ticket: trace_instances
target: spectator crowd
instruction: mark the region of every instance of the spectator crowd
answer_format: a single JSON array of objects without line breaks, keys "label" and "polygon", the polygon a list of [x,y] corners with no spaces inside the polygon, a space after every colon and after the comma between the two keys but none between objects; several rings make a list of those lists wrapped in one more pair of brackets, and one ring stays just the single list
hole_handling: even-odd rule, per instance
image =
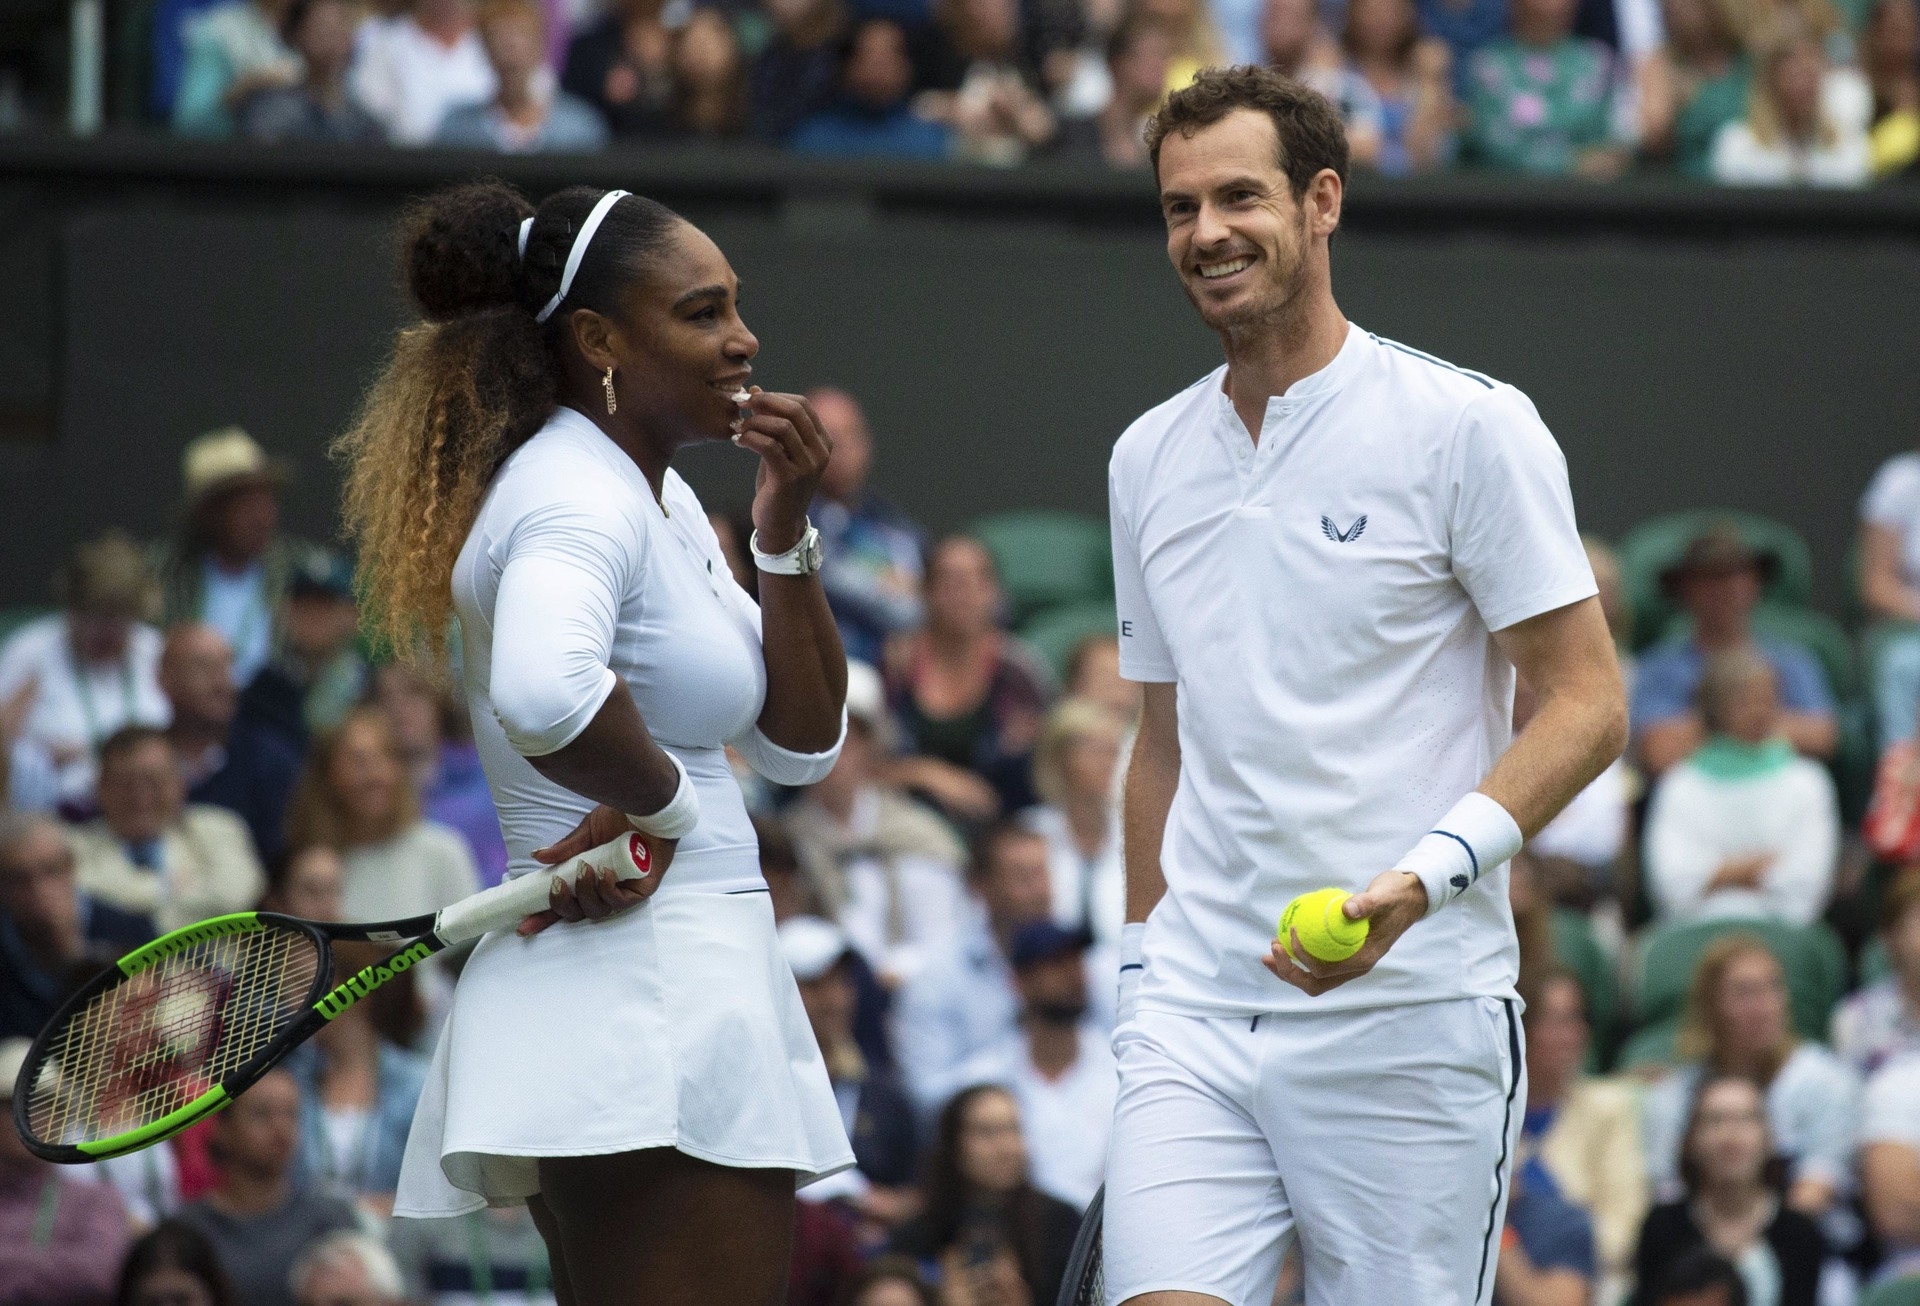
[{"label": "spectator crowd", "polygon": [[960,160],[999,166],[1049,158],[1131,170],[1147,166],[1141,127],[1166,94],[1207,64],[1265,63],[1324,91],[1346,119],[1357,168],[1396,177],[1452,169],[1603,180],[1642,170],[1734,185],[1856,186],[1912,170],[1920,156],[1920,13],[1915,0],[763,0],[133,0],[117,8],[116,78],[149,123],[186,137],[450,147],[504,152],[601,150],[616,142],[758,143],[813,156]]},{"label": "spectator crowd", "polygon": [[[1590,554],[1631,687],[1632,747],[1516,859],[1510,881],[1527,1036],[1528,1102],[1493,1299],[1501,1306],[1849,1306],[1920,1301],[1920,452],[1890,459],[1862,498],[1855,634],[1808,606],[1808,551],[1786,526],[1710,509],[1651,522]],[[936,540],[868,486],[877,446],[856,396],[824,387],[811,395],[837,446],[812,515],[826,540],[825,585],[849,651],[848,740],[832,774],[804,791],[777,791],[740,766],[786,956],[823,1055],[859,1165],[802,1191],[788,1301],[801,1306],[1045,1306],[1056,1298],[1080,1214],[1100,1187],[1116,1083],[1111,1045],[1123,901],[1118,795],[1139,708],[1138,688],[1119,678],[1105,526],[1066,514],[1010,513]],[[184,449],[177,533],[146,545],[113,531],[75,547],[41,612],[8,611],[0,651],[0,1092],[10,1092],[28,1040],[67,994],[116,956],[178,924],[255,905],[315,919],[381,919],[429,912],[501,879],[506,856],[453,667],[409,670],[360,641],[350,561],[281,526],[282,469],[250,435],[225,428]],[[457,952],[412,969],[348,1012],[228,1109],[163,1146],[88,1168],[53,1168],[0,1129],[0,1301],[35,1305],[341,1306],[553,1300],[545,1252],[524,1208],[429,1222],[389,1218],[408,1127],[460,963]],[[742,16],[626,12],[561,43],[549,11],[504,2],[484,11],[471,82],[517,58],[538,87],[554,51],[628,73],[632,123],[719,112],[638,63],[655,22],[663,69],[724,64]],[[1372,119],[1374,157],[1434,158],[1460,144],[1438,111],[1461,65],[1393,15],[1397,0],[1350,0],[1349,28],[1408,61],[1409,114]],[[345,0],[294,1],[295,31],[331,33],[342,60],[423,58],[419,24],[460,20],[466,0],[432,0],[355,38]],[[1165,4],[1110,18],[1161,63],[1199,65],[1231,38],[1231,14]],[[1307,62],[1336,58],[1302,0],[1239,17]],[[1508,55],[1499,18],[1437,2],[1430,26],[1483,38],[1475,69],[1544,72]],[[1056,112],[1015,78],[978,93],[1013,133]],[[712,518],[742,587],[755,588],[741,520]],[[900,47],[914,16],[898,1],[859,39]],[[980,27],[967,42],[1029,39],[963,0]],[[581,130],[626,130],[583,96]],[[770,40],[795,42],[820,16],[794,13]],[[1113,85],[1148,91],[1123,49]],[[398,107],[421,85],[408,73],[383,84]],[[506,109],[460,119],[478,133],[512,120]],[[1139,102],[1095,133],[1119,142]],[[179,95],[199,94],[191,49]],[[1299,1299],[1292,1265],[1275,1301]],[[1464,93],[1495,94],[1477,71]]]}]

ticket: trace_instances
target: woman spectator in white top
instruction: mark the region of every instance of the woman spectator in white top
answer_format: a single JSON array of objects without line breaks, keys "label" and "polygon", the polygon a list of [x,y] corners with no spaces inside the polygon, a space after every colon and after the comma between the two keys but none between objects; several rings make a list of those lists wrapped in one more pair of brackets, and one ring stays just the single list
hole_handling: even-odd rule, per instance
[{"label": "woman spectator in white top", "polygon": [[1890,973],[1862,986],[1834,1009],[1829,1039],[1835,1051],[1862,1075],[1870,1075],[1888,1061],[1903,1054],[1920,1056],[1920,867],[1908,866],[1885,889],[1881,902],[1882,939]]},{"label": "woman spectator in white top", "polygon": [[[1832,187],[1864,186],[1870,179],[1870,153],[1865,121],[1851,110],[1853,95],[1841,94],[1827,84],[1838,75],[1830,67],[1820,39],[1795,14],[1783,11],[1760,41],[1747,117],[1723,126],[1713,142],[1709,167],[1713,180],[1727,185],[1778,185],[1807,184]],[[1858,79],[1851,71],[1838,74],[1850,82]]]},{"label": "woman spectator in white top", "polygon": [[78,547],[54,581],[63,611],[22,625],[0,648],[0,710],[7,715],[15,749],[27,754],[30,762],[53,767],[60,799],[85,806],[91,802],[96,778],[96,752],[109,736],[128,725],[165,726],[171,711],[156,679],[163,641],[159,632],[143,620],[155,597],[154,583],[139,548],[125,535],[115,532]]},{"label": "woman spectator in white top", "polygon": [[[806,517],[830,444],[805,400],[747,386],[759,344],[738,316],[738,279],[711,239],[661,205],[624,193],[568,188],[534,208],[514,189],[486,181],[433,195],[410,214],[400,239],[410,287],[427,321],[406,330],[343,448],[351,463],[345,517],[358,539],[371,627],[399,649],[433,648],[458,613],[466,694],[510,853],[509,874],[523,874],[637,829],[651,851],[653,871],[636,882],[589,876],[519,928],[483,938],[465,967],[410,1136],[395,1213],[432,1218],[527,1201],[548,1245],[560,1303],[756,1306],[777,1298],[787,1269],[795,1187],[854,1164],[827,1074],[778,943],[752,826],[725,754],[729,745],[778,784],[811,784],[831,769],[844,729],[845,659],[818,577],[818,538]],[[753,509],[759,607],[733,581],[698,498],[668,465],[677,448],[728,437],[760,459]]]},{"label": "woman spectator in white top", "polygon": [[1103,706],[1083,699],[1065,698],[1050,711],[1041,729],[1033,760],[1034,786],[1043,802],[1020,813],[1018,822],[1047,839],[1053,920],[1062,927],[1086,929],[1096,940],[1117,947],[1124,916],[1124,885],[1113,775],[1129,724]]},{"label": "woman spectator in white top", "polygon": [[1774,671],[1763,656],[1746,648],[1719,652],[1709,657],[1697,694],[1707,740],[1661,781],[1650,804],[1645,852],[1646,880],[1662,917],[1765,916],[1804,926],[1818,918],[1831,892],[1839,846],[1840,822],[1833,782],[1822,765],[1799,756],[1779,733]]},{"label": "woman spectator in white top", "polygon": [[459,834],[446,826],[422,819],[420,803],[391,721],[379,706],[363,706],[352,711],[338,728],[317,742],[289,806],[289,844],[295,848],[322,846],[339,849],[343,863],[342,908],[346,920],[384,920],[431,913],[479,890],[480,884],[472,854]]},{"label": "woman spectator in white top", "polygon": [[1759,939],[1736,933],[1708,945],[1696,967],[1677,1049],[1687,1064],[1649,1088],[1643,1098],[1642,1125],[1655,1200],[1670,1200],[1679,1195],[1681,1150],[1689,1109],[1703,1077],[1734,1075],[1751,1079],[1762,1088],[1773,1143],[1787,1163],[1786,1204],[1817,1219],[1833,1208],[1852,1190],[1860,1089],[1859,1079],[1826,1047],[1797,1038],[1788,1021],[1788,994],[1779,962]]}]

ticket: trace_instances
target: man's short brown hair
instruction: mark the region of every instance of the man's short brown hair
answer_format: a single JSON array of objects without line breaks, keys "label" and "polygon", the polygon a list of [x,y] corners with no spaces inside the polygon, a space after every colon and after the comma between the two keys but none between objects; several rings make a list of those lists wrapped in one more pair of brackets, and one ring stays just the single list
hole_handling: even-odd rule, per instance
[{"label": "man's short brown hair", "polygon": [[1245,65],[1202,70],[1190,85],[1170,95],[1146,128],[1146,143],[1157,175],[1161,145],[1174,132],[1186,138],[1242,108],[1264,113],[1273,121],[1280,143],[1280,165],[1287,174],[1295,199],[1303,195],[1312,178],[1324,169],[1332,169],[1344,183],[1348,174],[1349,149],[1342,119],[1337,109],[1322,95],[1295,80],[1265,68]]}]

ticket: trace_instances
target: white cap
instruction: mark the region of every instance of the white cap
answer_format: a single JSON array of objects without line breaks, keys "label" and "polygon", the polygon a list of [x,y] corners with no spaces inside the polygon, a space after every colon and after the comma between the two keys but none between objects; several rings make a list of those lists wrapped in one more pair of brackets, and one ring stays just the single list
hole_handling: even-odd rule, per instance
[{"label": "white cap", "polygon": [[851,946],[844,932],[835,924],[815,916],[795,916],[782,923],[778,929],[778,939],[781,950],[797,980],[804,983],[820,979],[849,951]]},{"label": "white cap", "polygon": [[[23,1037],[16,1037],[0,1041],[0,1101],[11,1101],[14,1097],[15,1083],[25,1063],[31,1047],[31,1040]],[[3,1123],[0,1127],[12,1128],[10,1123]]]},{"label": "white cap", "polygon": [[887,718],[884,686],[880,675],[874,667],[864,661],[849,659],[847,665],[846,711],[851,719],[863,722],[871,728],[882,728]]}]

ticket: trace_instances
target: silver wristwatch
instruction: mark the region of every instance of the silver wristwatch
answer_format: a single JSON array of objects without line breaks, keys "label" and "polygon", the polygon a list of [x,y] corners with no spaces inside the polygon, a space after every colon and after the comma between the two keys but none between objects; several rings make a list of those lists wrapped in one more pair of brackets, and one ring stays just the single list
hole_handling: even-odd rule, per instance
[{"label": "silver wristwatch", "polygon": [[750,547],[755,565],[760,571],[776,575],[805,576],[817,573],[820,569],[824,553],[819,532],[809,521],[800,539],[790,550],[777,554],[769,554],[760,550],[758,530],[751,534]]}]

